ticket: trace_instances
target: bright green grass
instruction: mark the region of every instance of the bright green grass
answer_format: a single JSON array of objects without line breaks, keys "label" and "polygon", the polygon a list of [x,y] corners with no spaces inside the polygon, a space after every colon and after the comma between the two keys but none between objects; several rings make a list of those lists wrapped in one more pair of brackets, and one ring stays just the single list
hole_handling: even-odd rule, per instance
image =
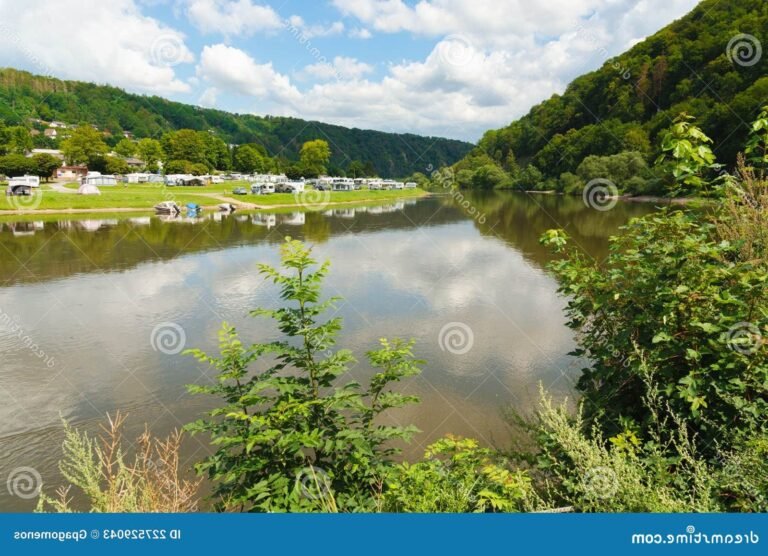
[{"label": "bright green grass", "polygon": [[[226,184],[198,187],[167,187],[156,184],[137,184],[100,187],[101,195],[87,196],[61,192],[52,190],[49,185],[43,185],[33,198],[11,198],[3,196],[0,202],[0,210],[47,210],[133,208],[151,209],[161,201],[171,200],[181,205],[188,203],[195,203],[205,206],[216,205],[224,201],[211,195],[230,198],[236,201],[262,206],[287,205],[310,208],[314,205],[324,206],[330,204],[358,201],[360,202],[419,197],[425,194],[422,190],[378,191],[363,190],[351,192],[309,192],[297,195],[285,193],[266,195],[251,195],[235,196],[231,194],[232,187],[248,187],[246,182],[230,182]],[[67,184],[65,187],[75,189],[77,184]]]}]

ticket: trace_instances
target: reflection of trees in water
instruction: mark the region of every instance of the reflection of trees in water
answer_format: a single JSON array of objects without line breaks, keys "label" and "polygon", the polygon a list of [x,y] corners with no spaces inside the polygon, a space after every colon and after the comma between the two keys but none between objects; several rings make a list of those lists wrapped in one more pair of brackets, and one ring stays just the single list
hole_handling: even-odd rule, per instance
[{"label": "reflection of trees in water", "polygon": [[[286,235],[313,243],[322,243],[334,236],[369,233],[385,230],[410,230],[465,221],[469,216],[449,194],[414,202],[375,206],[353,206],[321,212],[243,213],[214,218],[190,219],[183,217],[169,222],[158,218],[138,217],[115,220],[94,219],[39,222],[4,223],[0,229],[0,285],[57,278],[83,272],[99,272],[129,268],[146,261],[172,259],[184,254],[258,243],[280,244]],[[593,255],[603,258],[607,253],[607,238],[632,217],[645,215],[655,209],[651,204],[619,203],[613,210],[602,212],[586,207],[581,198],[496,192],[463,191],[464,200],[486,217],[483,224],[473,221],[482,234],[498,237],[522,253],[537,266],[543,266],[550,258],[549,251],[537,243],[541,234],[549,228],[565,228],[577,243]]]},{"label": "reflection of trees in water", "polygon": [[[469,190],[463,192],[465,200],[475,207],[476,211],[486,216],[484,224],[476,221],[476,225],[483,234],[496,236],[523,253],[528,258],[539,266],[545,265],[551,258],[550,250],[539,244],[539,238],[547,229],[564,228],[569,234],[575,243],[597,258],[606,257],[608,250],[608,239],[633,217],[640,217],[656,210],[653,204],[645,203],[620,203],[610,211],[599,211],[586,206],[581,197],[549,195],[531,195],[509,192],[486,192]],[[457,205],[449,195],[440,198],[448,206]]]},{"label": "reflection of trees in water", "polygon": [[3,223],[0,227],[0,285],[58,278],[85,272],[99,272],[129,268],[147,261],[172,259],[185,254],[258,243],[279,244],[288,236],[314,243],[322,243],[334,236],[397,229],[414,229],[420,226],[434,226],[461,221],[465,217],[458,211],[429,199],[418,203],[367,207],[356,205],[353,219],[349,208],[337,213],[297,212],[237,214],[214,218],[190,219],[183,216],[175,220],[142,217],[113,220],[96,219],[37,222]]}]

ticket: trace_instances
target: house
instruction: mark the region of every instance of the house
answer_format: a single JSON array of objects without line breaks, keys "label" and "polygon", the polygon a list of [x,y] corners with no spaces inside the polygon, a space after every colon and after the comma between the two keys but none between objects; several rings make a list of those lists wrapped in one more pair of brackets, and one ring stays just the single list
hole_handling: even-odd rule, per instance
[{"label": "house", "polygon": [[128,131],[123,131],[123,134],[124,138],[131,139],[133,139],[134,136],[132,132]]},{"label": "house", "polygon": [[144,161],[138,158],[133,157],[129,157],[125,159],[125,161],[130,168],[143,168],[145,164]]},{"label": "house", "polygon": [[52,128],[48,128],[44,130],[44,135],[45,137],[54,138],[58,137],[58,133],[56,129]]},{"label": "house", "polygon": [[51,121],[48,125],[49,128],[66,128],[67,126],[68,125],[64,123],[59,121]]},{"label": "house", "polygon": [[56,179],[69,179],[78,180],[84,177],[88,174],[88,168],[85,166],[70,166],[64,165],[56,169],[55,174]]}]

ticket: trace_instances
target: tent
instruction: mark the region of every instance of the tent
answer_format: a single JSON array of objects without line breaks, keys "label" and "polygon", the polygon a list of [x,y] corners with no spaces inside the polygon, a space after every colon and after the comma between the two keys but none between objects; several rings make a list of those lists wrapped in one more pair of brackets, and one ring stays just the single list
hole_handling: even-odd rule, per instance
[{"label": "tent", "polygon": [[96,185],[90,184],[82,184],[78,189],[78,194],[85,195],[101,195],[100,191]]}]

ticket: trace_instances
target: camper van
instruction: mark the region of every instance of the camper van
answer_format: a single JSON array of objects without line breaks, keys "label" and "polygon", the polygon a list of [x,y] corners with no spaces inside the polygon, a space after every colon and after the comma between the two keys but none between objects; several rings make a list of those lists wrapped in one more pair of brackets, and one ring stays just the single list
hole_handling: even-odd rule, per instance
[{"label": "camper van", "polygon": [[304,193],[306,184],[304,180],[298,180],[294,181],[285,181],[277,184],[276,189],[277,192],[296,194],[297,193]]},{"label": "camper van", "polygon": [[355,191],[355,184],[353,178],[334,178],[332,185],[332,191]]},{"label": "camper van", "polygon": [[27,196],[32,194],[32,188],[39,188],[40,184],[40,178],[36,176],[25,175],[20,177],[11,177],[8,182],[8,186],[6,192],[7,195],[20,195]]},{"label": "camper van", "polygon": [[251,193],[257,195],[261,195],[270,194],[275,192],[275,185],[271,183],[252,183],[251,186]]},{"label": "camper van", "polygon": [[89,174],[84,177],[82,181],[82,185],[105,186],[113,186],[117,185],[117,178],[113,175],[103,175],[97,172],[89,172]]}]

